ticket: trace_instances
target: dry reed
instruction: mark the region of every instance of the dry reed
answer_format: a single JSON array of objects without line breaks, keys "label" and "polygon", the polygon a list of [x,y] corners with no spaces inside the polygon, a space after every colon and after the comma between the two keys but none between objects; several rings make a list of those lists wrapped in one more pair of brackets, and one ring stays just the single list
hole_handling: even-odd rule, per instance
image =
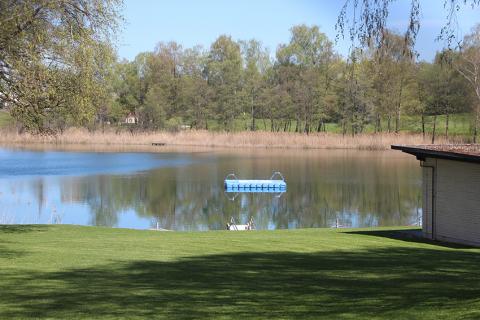
[{"label": "dry reed", "polygon": [[[314,133],[309,135],[296,133],[258,131],[254,132],[216,132],[201,130],[191,130],[174,133],[164,131],[135,133],[107,131],[103,132],[98,131],[90,132],[84,129],[73,128],[57,135],[34,135],[26,133],[20,134],[10,131],[0,131],[0,144],[25,144],[66,145],[70,144],[93,145],[118,145],[127,146],[150,145],[154,143],[163,143],[170,146],[232,147],[239,148],[247,147],[272,148],[313,149],[350,149],[373,150],[388,150],[392,144],[403,144],[412,145],[429,143],[430,141],[417,134],[395,134],[391,133],[348,135],[343,136],[338,134],[328,133]],[[438,137],[437,143],[453,143]]]}]

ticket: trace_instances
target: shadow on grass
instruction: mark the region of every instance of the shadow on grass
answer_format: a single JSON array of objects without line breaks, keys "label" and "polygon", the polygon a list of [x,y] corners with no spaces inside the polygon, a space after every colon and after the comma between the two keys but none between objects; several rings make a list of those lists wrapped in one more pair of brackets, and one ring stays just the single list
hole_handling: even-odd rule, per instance
[{"label": "shadow on grass", "polygon": [[475,252],[418,248],[390,247],[361,251],[330,251],[314,253],[302,253],[282,252],[229,254],[191,257],[168,262],[156,261],[120,262],[83,269],[77,269],[51,273],[38,271],[31,273],[0,272],[0,315],[6,318],[45,317],[72,318],[76,317],[147,318],[170,318],[191,319],[220,317],[227,318],[367,318],[377,317],[394,318],[435,318],[435,312],[441,312],[443,318],[480,318],[480,267],[480,254]]},{"label": "shadow on grass", "polygon": [[47,231],[47,230],[49,226],[47,225],[25,225],[17,224],[15,225],[0,225],[0,235],[3,233],[17,233],[36,232]]},{"label": "shadow on grass", "polygon": [[476,247],[466,245],[444,242],[431,240],[423,237],[420,229],[400,229],[396,230],[383,230],[361,231],[349,231],[344,233],[350,234],[365,235],[370,236],[381,237],[404,241],[409,242],[431,244],[436,246],[448,248],[467,249],[475,249]]},{"label": "shadow on grass", "polygon": [[5,242],[2,241],[1,245],[0,243],[0,260],[3,259],[9,259],[21,257],[25,255],[26,253],[23,251],[21,251],[13,250],[6,245],[5,246]]},{"label": "shadow on grass", "polygon": [[[0,225],[0,236],[3,234],[8,234],[19,233],[19,234],[31,232],[40,232],[47,231],[48,226],[44,225]],[[1,238],[0,239],[0,259],[9,259],[18,258],[26,255],[28,253],[25,251],[21,251],[12,249],[10,245],[11,241],[7,241]],[[0,294],[0,300],[1,298],[1,292]]]}]

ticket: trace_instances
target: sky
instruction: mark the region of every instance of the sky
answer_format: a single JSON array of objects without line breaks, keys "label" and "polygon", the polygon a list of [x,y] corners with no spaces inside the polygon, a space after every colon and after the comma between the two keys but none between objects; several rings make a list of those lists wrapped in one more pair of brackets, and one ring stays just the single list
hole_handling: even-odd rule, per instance
[{"label": "sky", "polygon": [[[138,53],[153,50],[158,42],[176,41],[184,47],[202,46],[207,49],[216,38],[223,34],[230,35],[235,40],[247,40],[253,38],[259,40],[268,48],[273,56],[278,45],[290,41],[290,27],[298,24],[317,25],[333,41],[337,34],[335,24],[344,0],[187,0],[125,0],[123,12],[125,23],[119,35],[118,54],[121,59],[133,60]],[[421,27],[417,40],[416,49],[421,60],[431,61],[437,51],[443,47],[444,43],[435,40],[446,21],[447,12],[443,7],[443,0],[422,0]],[[388,26],[397,31],[405,31],[409,10],[410,0],[397,0],[391,7]],[[468,34],[475,24],[480,22],[480,8],[464,7],[458,14],[458,37]],[[339,40],[335,46],[336,51],[345,56],[350,46],[350,40]]]}]

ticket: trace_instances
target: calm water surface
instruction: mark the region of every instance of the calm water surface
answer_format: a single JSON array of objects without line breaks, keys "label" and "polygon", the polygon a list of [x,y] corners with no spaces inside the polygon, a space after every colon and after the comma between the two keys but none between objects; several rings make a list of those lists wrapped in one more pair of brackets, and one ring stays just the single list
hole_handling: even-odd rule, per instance
[{"label": "calm water surface", "polygon": [[[258,229],[274,229],[341,226],[354,227],[416,225],[421,214],[421,177],[418,162],[400,152],[388,151],[320,150],[174,150],[166,152],[89,152],[40,150],[36,151],[6,147],[0,149],[0,223],[60,223],[145,229],[158,227],[175,230],[202,230],[223,229],[232,216],[244,224],[252,215]],[[269,178],[273,170],[281,171],[286,179],[289,190],[278,198],[271,194],[239,194],[232,200],[233,195],[223,194],[223,178],[234,170],[239,178]]]}]

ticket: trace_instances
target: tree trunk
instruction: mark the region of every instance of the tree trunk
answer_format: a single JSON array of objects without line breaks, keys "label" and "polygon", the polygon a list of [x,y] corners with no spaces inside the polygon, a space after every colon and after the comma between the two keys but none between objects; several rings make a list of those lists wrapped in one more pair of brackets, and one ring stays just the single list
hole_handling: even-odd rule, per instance
[{"label": "tree trunk", "polygon": [[474,127],[473,142],[476,143],[477,143],[478,126],[479,122],[480,114],[480,104],[478,104],[476,108],[476,114],[475,118]]},{"label": "tree trunk", "polygon": [[318,127],[317,128],[317,132],[321,132],[322,128],[322,124],[323,124],[321,120],[319,120]]},{"label": "tree trunk", "polygon": [[[478,126],[480,118],[480,86],[477,81],[474,82],[477,84],[475,91],[478,101],[475,112],[474,132],[473,141],[475,143],[477,142]],[[475,80],[478,80],[477,77]]]},{"label": "tree trunk", "polygon": [[401,111],[401,104],[403,89],[403,83],[404,81],[403,72],[402,75],[400,83],[399,94],[397,107],[396,114],[395,129],[395,133],[397,133],[399,132]]},{"label": "tree trunk", "polygon": [[395,133],[399,133],[400,119],[400,114],[399,112],[396,116],[395,123]]},{"label": "tree trunk", "polygon": [[251,108],[251,115],[252,119],[251,126],[251,131],[255,131],[255,122],[254,105],[254,96],[252,91]]},{"label": "tree trunk", "polygon": [[433,120],[433,126],[432,135],[432,139],[431,143],[434,144],[435,144],[436,127],[436,120],[437,116],[435,113]]},{"label": "tree trunk", "polygon": [[309,121],[307,115],[305,115],[304,120],[305,121],[304,130],[303,129],[304,133],[306,133],[308,136],[309,132]]},{"label": "tree trunk", "polygon": [[425,117],[423,113],[421,116],[421,120],[422,130],[423,140],[425,140]]},{"label": "tree trunk", "polygon": [[447,113],[446,115],[445,130],[445,134],[447,140],[448,138],[449,122],[449,113]]},{"label": "tree trunk", "polygon": [[387,128],[389,134],[391,131],[391,117],[392,116],[388,115],[387,120]]},{"label": "tree trunk", "polygon": [[377,114],[376,116],[375,123],[375,133],[379,133],[381,130],[381,122],[380,115]]},{"label": "tree trunk", "polygon": [[354,137],[356,133],[355,119],[354,116],[352,116],[351,121],[351,131],[352,137]]}]

